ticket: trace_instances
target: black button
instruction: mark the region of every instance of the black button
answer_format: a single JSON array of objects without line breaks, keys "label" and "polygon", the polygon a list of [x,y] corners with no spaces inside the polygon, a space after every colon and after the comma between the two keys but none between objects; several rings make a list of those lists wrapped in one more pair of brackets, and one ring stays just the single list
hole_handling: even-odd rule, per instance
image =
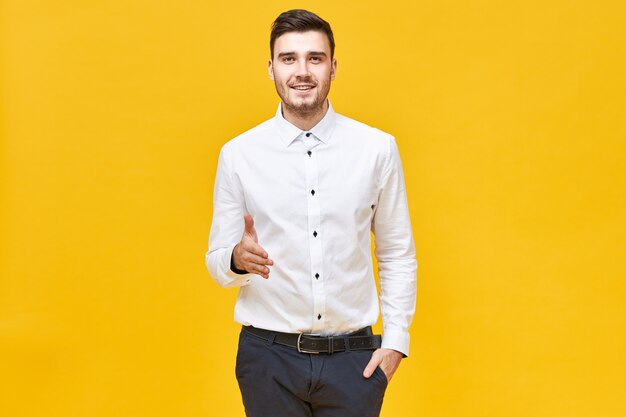
[{"label": "black button", "polygon": [[315,190],[311,190],[311,194],[314,195],[315,195]]},{"label": "black button", "polygon": [[373,203],[371,206],[372,211],[374,209],[375,207],[375,206]]},{"label": "black button", "polygon": [[307,134],[306,132],[306,137],[310,137],[311,135],[311,134],[309,131]]},{"label": "black button", "polygon": [[314,238],[315,237],[317,236],[317,232],[315,230],[313,233]]},{"label": "black button", "polygon": [[316,279],[320,278],[319,277],[319,273],[316,273],[315,276]]},{"label": "black button", "polygon": [[320,315],[322,314],[318,314],[317,318],[319,319],[317,320],[320,320],[322,316]]},{"label": "black button", "polygon": [[312,153],[309,149],[309,151],[307,151],[307,153],[310,157]]}]

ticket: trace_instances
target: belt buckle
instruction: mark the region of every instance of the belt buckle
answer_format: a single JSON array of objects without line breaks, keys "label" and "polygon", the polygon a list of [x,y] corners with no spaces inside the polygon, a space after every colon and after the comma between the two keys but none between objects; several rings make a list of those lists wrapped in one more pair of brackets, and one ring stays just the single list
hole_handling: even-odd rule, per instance
[{"label": "belt buckle", "polygon": [[[318,351],[313,351],[301,348],[301,339],[304,333],[300,333],[298,334],[297,345],[297,351],[300,353],[317,354],[321,353]],[[319,336],[319,334],[307,334],[307,336]]]}]

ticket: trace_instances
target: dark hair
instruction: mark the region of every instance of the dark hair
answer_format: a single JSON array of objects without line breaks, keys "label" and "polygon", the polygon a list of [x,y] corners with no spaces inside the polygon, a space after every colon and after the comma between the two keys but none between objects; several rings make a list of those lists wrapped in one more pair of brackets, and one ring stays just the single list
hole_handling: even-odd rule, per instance
[{"label": "dark hair", "polygon": [[300,9],[295,9],[284,12],[278,16],[272,25],[270,40],[270,45],[271,57],[273,60],[274,52],[274,46],[276,39],[286,33],[293,32],[320,31],[327,35],[329,41],[331,53],[333,59],[335,46],[334,39],[330,24],[315,14],[306,10]]}]

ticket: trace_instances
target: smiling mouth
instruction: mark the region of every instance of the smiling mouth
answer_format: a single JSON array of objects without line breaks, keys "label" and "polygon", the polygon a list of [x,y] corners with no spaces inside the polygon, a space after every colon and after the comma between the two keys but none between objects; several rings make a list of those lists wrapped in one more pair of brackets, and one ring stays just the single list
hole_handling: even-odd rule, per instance
[{"label": "smiling mouth", "polygon": [[312,85],[293,85],[295,86],[291,86],[291,88],[300,91],[307,91],[312,89],[316,86]]}]

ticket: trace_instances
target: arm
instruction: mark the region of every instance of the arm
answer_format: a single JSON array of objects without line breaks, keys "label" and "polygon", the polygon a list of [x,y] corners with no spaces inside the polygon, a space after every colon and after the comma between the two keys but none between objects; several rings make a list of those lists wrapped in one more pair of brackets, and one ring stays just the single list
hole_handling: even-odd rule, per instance
[{"label": "arm", "polygon": [[380,298],[383,322],[383,339],[381,349],[375,352],[364,373],[367,378],[379,364],[389,379],[398,366],[401,358],[408,355],[410,338],[408,330],[415,310],[417,265],[408,208],[402,167],[395,139],[389,138],[389,150],[381,180],[381,190],[377,207],[372,223],[372,228],[375,238],[375,255],[378,260],[380,285]]},{"label": "arm", "polygon": [[213,217],[209,241],[209,248],[205,258],[206,265],[213,279],[220,285],[224,287],[231,287],[248,285],[251,281],[251,273],[257,273],[266,279],[269,275],[269,268],[273,263],[264,249],[259,245],[252,217],[246,213],[243,192],[240,182],[233,179],[232,167],[229,162],[227,153],[222,149],[219,158],[214,190]]}]

